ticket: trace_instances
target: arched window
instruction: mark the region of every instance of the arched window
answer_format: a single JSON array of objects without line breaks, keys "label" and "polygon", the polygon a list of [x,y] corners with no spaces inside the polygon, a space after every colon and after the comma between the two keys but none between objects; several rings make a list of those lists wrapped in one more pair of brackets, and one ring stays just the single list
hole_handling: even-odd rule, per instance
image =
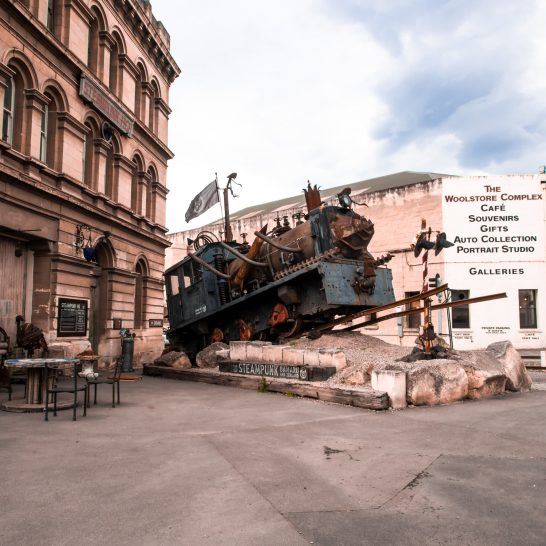
[{"label": "arched window", "polygon": [[118,176],[115,159],[116,155],[120,153],[121,148],[119,140],[115,132],[110,142],[110,146],[107,153],[107,161],[105,173],[105,195],[112,200],[117,200],[117,182]]},{"label": "arched window", "polygon": [[133,165],[134,163],[131,190],[131,208],[135,213],[140,214],[142,213],[142,191],[143,181],[141,180],[144,169],[144,164],[140,155],[136,154],[133,158]]},{"label": "arched window", "polygon": [[97,125],[93,119],[88,119],[85,123],[85,127],[87,128],[87,132],[85,136],[84,149],[82,160],[82,179],[85,185],[92,189],[96,189],[95,176],[95,156],[96,152],[95,147],[95,140],[98,136],[99,133]]},{"label": "arched window", "polygon": [[118,95],[119,66],[119,49],[118,45],[116,41],[114,41],[110,53],[109,85],[109,88],[112,93]]},{"label": "arched window", "polygon": [[138,78],[136,83],[135,92],[135,106],[134,110],[135,114],[138,119],[143,120],[145,114],[146,96],[144,90],[147,77],[146,72],[144,65],[140,62],[137,63],[138,74]]},{"label": "arched window", "polygon": [[62,19],[63,1],[61,0],[48,0],[47,9],[47,16],[46,25],[49,31],[58,38],[60,39],[61,35],[62,24],[61,19]]},{"label": "arched window", "polygon": [[16,91],[15,84],[15,77],[10,77],[7,83],[7,86],[4,91],[4,97],[2,121],[2,140],[9,144],[13,143],[14,124],[15,102],[15,95]]},{"label": "arched window", "polygon": [[89,31],[88,54],[88,60],[87,64],[90,70],[96,75],[98,75],[98,60],[99,38],[99,24],[98,19],[95,15],[91,21]]},{"label": "arched window", "polygon": [[153,133],[157,133],[157,116],[156,99],[160,98],[160,94],[159,87],[156,80],[154,78],[151,83],[150,103],[149,110],[149,114],[148,125],[150,129]]},{"label": "arched window", "polygon": [[29,109],[25,107],[25,89],[31,89],[35,87],[34,80],[29,68],[24,62],[19,59],[13,59],[8,63],[8,67],[15,72],[8,82],[8,86],[5,90],[4,98],[2,122],[2,136],[3,140],[10,144],[16,149],[24,153],[28,153],[28,146],[31,137],[27,127],[27,120],[30,113]]},{"label": "arched window", "polygon": [[139,259],[136,264],[135,269],[136,276],[135,281],[135,295],[134,299],[135,303],[134,310],[134,328],[139,329],[144,327],[146,306],[144,284],[144,277],[147,276],[147,265],[143,259]]},{"label": "arched window", "polygon": [[44,93],[49,102],[43,106],[42,113],[40,140],[40,160],[45,163],[51,168],[58,171],[61,170],[60,160],[62,152],[61,134],[58,124],[58,113],[65,109],[62,97],[58,91],[54,88],[47,88]]},{"label": "arched window", "polygon": [[149,176],[148,183],[146,202],[146,217],[151,220],[155,221],[154,199],[153,198],[154,186],[157,182],[157,174],[154,167],[150,166],[147,172]]},{"label": "arched window", "polygon": [[90,22],[88,44],[88,66],[93,73],[97,76],[102,77],[103,65],[103,53],[101,50],[100,32],[106,30],[105,20],[100,10],[97,6],[93,6],[91,9],[93,16]]}]

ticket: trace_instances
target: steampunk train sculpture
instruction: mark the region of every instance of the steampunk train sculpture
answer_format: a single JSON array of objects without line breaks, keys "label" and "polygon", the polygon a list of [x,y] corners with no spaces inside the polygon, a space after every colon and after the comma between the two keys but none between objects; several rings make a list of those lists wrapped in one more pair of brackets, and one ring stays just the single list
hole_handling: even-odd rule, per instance
[{"label": "steampunk train sculpture", "polygon": [[373,223],[353,210],[350,189],[340,193],[338,207],[322,203],[318,188],[309,186],[305,192],[307,215],[294,215],[294,225],[290,226],[286,216],[283,223],[277,218],[275,227],[269,231],[267,226],[256,232],[252,244],[232,240],[228,217],[226,221],[226,241],[220,241],[213,233],[203,232],[191,243],[195,250],[165,272],[170,328],[167,335],[172,346],[181,348],[192,356],[203,347],[215,341],[248,340],[272,340],[294,336],[317,327],[323,330],[338,316],[394,303],[391,270],[383,266],[391,256],[375,259],[367,249],[375,231]]}]

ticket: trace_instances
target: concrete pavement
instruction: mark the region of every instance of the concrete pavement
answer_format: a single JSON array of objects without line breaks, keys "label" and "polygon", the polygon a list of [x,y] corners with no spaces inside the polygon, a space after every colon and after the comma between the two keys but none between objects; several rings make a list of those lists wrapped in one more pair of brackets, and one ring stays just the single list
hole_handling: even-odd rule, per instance
[{"label": "concrete pavement", "polygon": [[397,412],[374,412],[284,396],[202,384],[145,377],[141,382],[122,384],[122,406],[109,408],[109,390],[103,387],[100,404],[74,424],[66,410],[46,424],[41,415],[0,413],[0,514],[0,545],[112,544],[258,545],[454,544],[544,544],[546,540],[546,390],[433,408],[412,408]]}]

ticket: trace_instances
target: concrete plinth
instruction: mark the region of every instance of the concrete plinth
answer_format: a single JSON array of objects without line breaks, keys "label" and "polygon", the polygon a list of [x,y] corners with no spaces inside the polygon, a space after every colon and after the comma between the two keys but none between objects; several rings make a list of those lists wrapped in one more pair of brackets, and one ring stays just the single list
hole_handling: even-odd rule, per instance
[{"label": "concrete plinth", "polygon": [[283,350],[283,363],[290,365],[304,365],[304,350],[296,349],[288,347]]},{"label": "concrete plinth", "polygon": [[247,348],[248,342],[242,341],[230,341],[229,348],[229,358],[232,360],[238,360],[242,361],[246,360],[247,356]]},{"label": "concrete plinth", "polygon": [[371,377],[371,385],[374,390],[387,392],[393,409],[402,409],[407,407],[406,392],[406,373],[402,371],[388,370],[383,370],[377,371],[373,370]]},{"label": "concrete plinth", "polygon": [[336,349],[320,349],[319,352],[319,366],[334,366],[339,371],[347,366],[345,354],[343,352]]},{"label": "concrete plinth", "polygon": [[266,345],[262,347],[262,358],[263,362],[274,363],[283,363],[283,351],[289,348],[288,346],[282,345]]}]

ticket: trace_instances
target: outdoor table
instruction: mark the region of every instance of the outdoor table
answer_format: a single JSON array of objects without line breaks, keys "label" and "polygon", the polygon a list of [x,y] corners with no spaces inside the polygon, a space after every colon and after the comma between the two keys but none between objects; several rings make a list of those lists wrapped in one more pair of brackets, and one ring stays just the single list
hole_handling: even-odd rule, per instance
[{"label": "outdoor table", "polygon": [[[0,408],[6,411],[33,412],[44,410],[45,392],[46,387],[45,380],[45,367],[59,369],[65,369],[71,367],[75,364],[79,363],[79,359],[67,358],[22,358],[20,359],[9,359],[5,361],[5,365],[9,368],[24,369],[26,373],[26,382],[25,397],[21,399],[3,402]],[[57,409],[67,409],[73,407],[73,402],[63,402],[59,403]],[[52,383],[55,377],[51,376],[48,380],[48,383]]]}]

